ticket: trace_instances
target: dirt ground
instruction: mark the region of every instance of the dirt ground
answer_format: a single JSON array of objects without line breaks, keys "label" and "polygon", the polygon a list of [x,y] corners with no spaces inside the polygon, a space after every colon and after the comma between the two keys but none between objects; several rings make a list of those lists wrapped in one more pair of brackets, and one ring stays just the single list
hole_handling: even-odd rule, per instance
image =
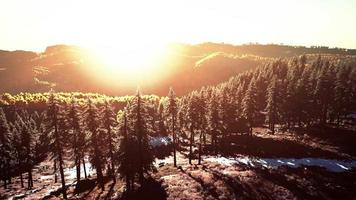
[{"label": "dirt ground", "polygon": [[[147,175],[146,183],[142,186],[137,185],[134,192],[127,194],[123,183],[118,177],[115,183],[107,178],[104,191],[98,188],[95,178],[95,170],[90,171],[91,177],[76,184],[71,171],[67,171],[68,195],[69,199],[356,199],[356,169],[339,172],[333,172],[321,167],[305,166],[294,168],[286,166],[275,168],[263,168],[240,164],[227,164],[211,161],[212,159],[203,160],[202,165],[198,165],[195,159],[192,166],[188,164],[187,152],[178,153],[178,168],[172,166],[172,156],[161,156],[155,161],[156,170]],[[299,158],[304,157],[349,160],[356,160],[356,149],[353,145],[356,141],[356,133],[351,131],[330,129],[324,130],[296,130],[292,132],[278,132],[274,135],[268,134],[267,128],[255,128],[253,137],[238,135],[230,136],[231,146],[218,156],[227,156],[232,157],[237,156]],[[56,199],[61,198],[60,183],[53,184],[52,164],[48,161],[43,163],[34,170],[34,188],[30,191],[20,187],[19,178],[14,178],[10,188],[5,191],[1,186],[0,195],[2,199],[22,198],[27,199]],[[216,156],[207,148],[207,155],[203,158]],[[24,174],[26,187],[26,175]]]}]

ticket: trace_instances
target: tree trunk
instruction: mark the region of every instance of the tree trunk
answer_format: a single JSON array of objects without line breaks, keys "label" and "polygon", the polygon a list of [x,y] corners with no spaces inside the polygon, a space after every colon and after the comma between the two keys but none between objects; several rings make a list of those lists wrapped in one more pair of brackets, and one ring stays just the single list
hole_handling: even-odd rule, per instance
[{"label": "tree trunk", "polygon": [[84,155],[82,160],[83,164],[83,167],[85,179],[87,179],[87,173],[86,169]]},{"label": "tree trunk", "polygon": [[25,187],[24,186],[23,177],[22,173],[20,173],[20,176],[21,188]]},{"label": "tree trunk", "polygon": [[203,131],[200,131],[199,144],[199,152],[198,165],[201,165],[201,160],[202,148],[202,144],[204,136]]},{"label": "tree trunk", "polygon": [[4,185],[4,189],[7,189],[7,182],[6,178],[3,179]]},{"label": "tree trunk", "polygon": [[214,130],[213,129],[211,136],[212,134],[211,138],[212,140],[212,144],[211,144],[214,149],[215,156],[217,153],[217,133],[216,135],[217,131],[215,127]]},{"label": "tree trunk", "polygon": [[31,189],[33,186],[32,171],[30,168],[28,171],[28,189]]},{"label": "tree trunk", "polygon": [[207,135],[203,134],[203,141],[205,147],[206,145],[206,136]]},{"label": "tree trunk", "polygon": [[189,164],[192,164],[192,152],[193,138],[194,132],[192,124],[190,127],[191,128],[190,143],[189,158]]},{"label": "tree trunk", "polygon": [[175,120],[174,116],[172,116],[172,120],[173,124],[172,123],[173,138],[173,155],[174,163],[174,167],[177,167],[176,160],[176,141],[175,126]]},{"label": "tree trunk", "polygon": [[80,180],[80,175],[81,171],[80,166],[80,159],[77,155],[75,160],[76,164],[76,174],[77,184]]},{"label": "tree trunk", "polygon": [[202,132],[201,130],[199,141],[199,150],[198,161],[198,165],[202,164],[201,163],[201,158],[202,144]]},{"label": "tree trunk", "polygon": [[201,165],[201,153],[202,145],[200,141],[199,146],[199,150],[198,161],[198,165]]},{"label": "tree trunk", "polygon": [[62,190],[63,198],[66,199],[67,199],[67,195],[66,191],[65,180],[63,166],[63,161],[61,155],[59,157],[59,167],[61,179],[62,186]]},{"label": "tree trunk", "polygon": [[111,166],[109,171],[109,175],[112,176],[114,183],[116,180],[115,173],[114,158],[113,149],[113,145],[111,139],[112,141],[112,136],[110,127],[107,127],[108,134],[109,140],[110,138],[109,145],[109,155],[111,163],[110,162]]},{"label": "tree trunk", "polygon": [[275,132],[275,124],[273,123],[271,123],[271,129],[273,135]]},{"label": "tree trunk", "polygon": [[340,124],[340,115],[338,113],[337,118],[337,128],[339,128]]},{"label": "tree trunk", "polygon": [[[98,163],[97,163],[95,167],[96,169],[97,175],[97,179],[102,190],[104,190],[104,185],[103,174],[101,165]],[[100,158],[96,158],[97,162],[99,159]]]},{"label": "tree trunk", "polygon": [[57,167],[56,160],[54,160],[54,182],[57,183]]}]

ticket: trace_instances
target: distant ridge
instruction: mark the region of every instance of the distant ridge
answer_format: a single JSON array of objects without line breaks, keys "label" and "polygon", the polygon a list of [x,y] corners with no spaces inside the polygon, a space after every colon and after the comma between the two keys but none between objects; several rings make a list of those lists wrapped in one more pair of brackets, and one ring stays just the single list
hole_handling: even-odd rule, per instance
[{"label": "distant ridge", "polygon": [[[246,70],[251,69],[272,59],[299,56],[304,54],[309,55],[323,54],[327,55],[348,56],[356,56],[356,49],[331,48],[320,46],[307,47],[271,44],[252,44],[236,45],[221,43],[214,43],[209,42],[195,45],[178,43],[170,45],[174,51],[174,58],[172,62],[167,61],[163,64],[167,73],[167,77],[154,85],[149,83],[145,83],[142,88],[145,93],[151,93],[165,96],[170,85],[174,87],[177,94],[181,95],[206,85],[215,84],[226,80],[230,77]],[[120,95],[129,94],[134,93],[137,83],[131,85],[124,82],[120,82],[120,76],[117,77],[118,83],[104,84],[94,78],[87,73],[88,69],[94,65],[101,65],[99,64],[90,62],[90,57],[87,50],[78,46],[61,44],[47,47],[44,52],[39,53],[19,50],[13,51],[0,50],[0,93],[9,92],[9,93],[30,92],[44,92],[49,90],[49,87],[53,87],[58,91],[65,91],[98,92],[113,95]],[[106,76],[100,79],[105,80]]]}]

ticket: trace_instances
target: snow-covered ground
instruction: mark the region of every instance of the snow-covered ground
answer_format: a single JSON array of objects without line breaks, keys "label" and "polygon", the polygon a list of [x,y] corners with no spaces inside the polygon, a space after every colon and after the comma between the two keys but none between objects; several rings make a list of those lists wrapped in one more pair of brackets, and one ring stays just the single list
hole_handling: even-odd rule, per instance
[{"label": "snow-covered ground", "polygon": [[172,141],[171,137],[167,136],[163,136],[165,137],[152,137],[149,141],[150,146],[155,147],[164,146],[162,145],[167,145],[172,142]]},{"label": "snow-covered ground", "polygon": [[230,166],[236,164],[240,164],[247,165],[251,167],[260,167],[273,168],[283,166],[287,166],[291,167],[296,168],[303,166],[316,166],[326,168],[326,170],[333,172],[343,172],[351,169],[356,167],[356,160],[351,161],[335,160],[330,159],[314,158],[303,158],[299,159],[287,158],[262,158],[240,157],[235,158],[217,157],[206,157],[202,159],[206,161],[215,162],[225,165]]},{"label": "snow-covered ground", "polygon": [[[74,166],[70,168],[66,168],[64,171],[64,172],[66,179],[73,180],[77,179],[76,178],[76,166]],[[92,166],[90,162],[89,163],[87,158],[86,160],[86,164],[85,162],[86,171],[88,176],[90,175],[91,176],[96,173]],[[83,177],[85,176],[83,164],[81,162],[81,177]]]},{"label": "snow-covered ground", "polygon": [[[67,182],[71,182],[75,180],[76,178],[76,166],[73,166],[69,168],[65,168],[64,171],[65,178]],[[86,158],[86,164],[85,162],[86,171],[88,176],[91,175],[95,174],[95,170],[92,168],[91,164],[88,160],[88,158]],[[42,175],[40,176],[40,180],[44,182],[53,182],[54,178],[54,174],[51,174],[47,175]],[[81,177],[83,178],[85,175],[84,171],[84,167],[82,163],[81,164]],[[59,172],[57,172],[57,175],[59,179],[60,177]]]}]

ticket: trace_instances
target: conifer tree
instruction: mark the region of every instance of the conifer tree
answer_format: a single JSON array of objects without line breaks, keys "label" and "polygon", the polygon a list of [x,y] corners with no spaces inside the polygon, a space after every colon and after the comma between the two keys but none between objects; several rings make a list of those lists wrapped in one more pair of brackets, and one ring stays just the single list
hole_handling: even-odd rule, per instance
[{"label": "conifer tree", "polygon": [[134,186],[134,177],[138,170],[138,159],[137,152],[138,154],[137,148],[131,148],[136,145],[138,145],[137,144],[132,134],[130,134],[132,130],[130,130],[129,125],[127,121],[127,111],[125,110],[122,115],[121,119],[120,120],[120,130],[122,137],[119,148],[118,153],[118,171],[123,179],[125,179],[126,185],[126,191],[130,191],[134,189],[133,184]]},{"label": "conifer tree", "polygon": [[219,113],[219,106],[216,92],[215,90],[209,100],[208,105],[209,110],[208,115],[208,121],[209,127],[211,131],[211,141],[212,145],[214,148],[215,154],[217,154],[217,150],[218,142],[217,138],[219,129],[219,124],[220,120]]},{"label": "conifer tree", "polygon": [[256,88],[254,79],[252,79],[249,84],[248,88],[242,102],[243,112],[244,117],[246,118],[249,124],[249,132],[251,136],[252,134],[252,128],[254,125],[254,121],[257,115],[256,98]]},{"label": "conifer tree", "polygon": [[152,132],[148,122],[150,117],[147,113],[147,107],[146,100],[142,99],[141,95],[138,90],[136,95],[131,101],[129,105],[129,109],[128,116],[129,123],[132,127],[133,132],[137,141],[138,157],[138,169],[139,181],[142,186],[144,179],[144,173],[152,169],[152,165],[154,158],[152,153],[151,148],[148,142],[148,136],[150,132]]},{"label": "conifer tree", "polygon": [[334,89],[332,77],[331,72],[329,69],[329,63],[327,62],[326,61],[319,73],[316,86],[314,92],[316,103],[316,107],[318,110],[318,116],[320,125],[324,126],[326,123],[330,104],[333,97],[333,93]]},{"label": "conifer tree", "polygon": [[35,156],[38,161],[42,161],[43,160],[47,157],[49,150],[48,144],[50,143],[46,129],[44,121],[45,119],[45,112],[43,112],[40,114],[39,114],[36,112],[31,116],[35,123],[35,124],[34,128],[36,133],[37,133],[35,143]]},{"label": "conifer tree", "polygon": [[268,88],[267,101],[267,108],[266,106],[267,114],[267,121],[269,125],[269,127],[273,135],[275,132],[275,125],[277,121],[278,117],[278,101],[277,103],[278,96],[278,92],[277,79],[278,78],[274,77],[271,82]]},{"label": "conifer tree", "polygon": [[340,67],[339,67],[336,75],[336,79],[334,91],[335,91],[334,103],[334,111],[337,118],[337,126],[339,126],[341,117],[346,115],[348,107],[348,96],[352,95],[352,91],[348,91],[349,87],[348,88],[349,80],[349,74],[350,74],[349,70],[346,66],[342,66]]},{"label": "conifer tree", "polygon": [[90,160],[93,166],[96,170],[98,183],[99,183],[100,187],[104,190],[103,169],[104,163],[105,165],[104,154],[105,154],[103,144],[104,146],[105,141],[104,134],[101,132],[104,131],[100,129],[99,118],[98,114],[99,114],[97,107],[94,104],[90,98],[88,98],[87,107],[85,112],[86,116],[87,127],[90,134],[89,138]]},{"label": "conifer tree", "polygon": [[70,145],[72,150],[72,155],[73,155],[71,159],[74,160],[74,163],[76,167],[76,179],[78,183],[80,180],[80,165],[84,151],[85,143],[86,142],[85,133],[82,129],[80,123],[81,125],[81,117],[77,103],[77,102],[74,96],[72,94],[71,99],[71,103],[70,101],[69,109],[67,115],[67,122],[69,130]]},{"label": "conifer tree", "polygon": [[22,119],[18,114],[19,113],[15,112],[15,120],[13,124],[11,124],[11,133],[12,131],[11,143],[13,147],[14,151],[14,162],[15,160],[17,170],[20,174],[20,180],[21,186],[23,189],[24,185],[23,176],[24,161],[24,157],[23,148],[21,142],[21,136],[20,134],[24,125],[24,123]]},{"label": "conifer tree", "polygon": [[166,126],[164,122],[164,105],[162,101],[159,102],[158,111],[158,131],[160,136],[167,136],[167,130]]},{"label": "conifer tree", "polygon": [[188,102],[187,115],[189,126],[190,131],[189,144],[189,164],[192,164],[193,154],[193,149],[195,133],[195,129],[197,129],[197,123],[199,119],[198,109],[199,107],[198,103],[199,103],[198,99],[198,95],[196,91],[193,91],[190,95]]},{"label": "conifer tree", "polygon": [[27,170],[28,176],[28,189],[30,189],[33,187],[32,168],[32,167],[34,163],[34,151],[33,147],[34,147],[33,133],[31,130],[31,128],[27,122],[22,128],[20,135],[21,147],[22,145],[24,168],[26,172]]},{"label": "conifer tree", "polygon": [[66,141],[67,141],[65,133],[60,131],[65,131],[65,123],[63,114],[61,111],[61,107],[56,97],[56,94],[51,90],[47,104],[46,122],[47,126],[47,131],[49,132],[50,144],[50,150],[52,154],[52,158],[54,161],[54,166],[56,167],[58,162],[60,173],[62,186],[62,190],[63,198],[67,200],[66,185],[65,187],[64,167],[63,169],[64,161],[64,149],[66,145]]},{"label": "conifer tree", "polygon": [[176,132],[176,125],[178,108],[177,107],[177,102],[175,94],[173,90],[173,88],[170,88],[168,95],[168,114],[170,115],[171,119],[171,127],[173,142],[173,157],[174,167],[178,166],[177,165],[176,156],[177,143]]},{"label": "conifer tree", "polygon": [[2,108],[0,108],[0,177],[4,182],[4,187],[6,190],[7,186],[7,180],[10,176],[11,165],[11,161],[13,158],[13,150],[12,150],[10,141],[11,137],[10,132],[9,125],[6,118],[5,114]]},{"label": "conifer tree", "polygon": [[198,162],[199,166],[201,164],[202,154],[202,144],[204,141],[205,136],[207,129],[206,110],[206,100],[205,89],[203,88],[200,92],[199,96],[198,97],[198,101],[197,106],[198,106],[197,110],[198,112],[198,116],[197,127],[199,127],[199,133],[200,131],[199,139],[198,158]]},{"label": "conifer tree", "polygon": [[113,128],[115,127],[117,123],[115,117],[116,117],[112,108],[112,107],[108,101],[106,100],[104,104],[103,113],[102,112],[103,120],[103,124],[106,131],[106,145],[108,145],[108,156],[107,156],[110,160],[110,166],[109,173],[113,178],[114,183],[116,181],[114,171],[115,173],[115,167],[114,162],[115,164],[114,154],[116,150],[115,147],[116,140],[115,133]]}]

